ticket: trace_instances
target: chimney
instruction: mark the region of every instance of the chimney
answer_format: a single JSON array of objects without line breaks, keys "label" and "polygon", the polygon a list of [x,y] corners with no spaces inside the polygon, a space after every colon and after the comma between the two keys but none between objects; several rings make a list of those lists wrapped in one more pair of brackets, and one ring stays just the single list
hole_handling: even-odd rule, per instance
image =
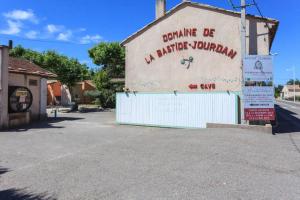
[{"label": "chimney", "polygon": [[156,19],[158,19],[163,16],[165,15],[166,11],[166,0],[156,0]]},{"label": "chimney", "polygon": [[11,49],[13,48],[13,41],[11,40],[9,40],[8,44],[8,48]]}]

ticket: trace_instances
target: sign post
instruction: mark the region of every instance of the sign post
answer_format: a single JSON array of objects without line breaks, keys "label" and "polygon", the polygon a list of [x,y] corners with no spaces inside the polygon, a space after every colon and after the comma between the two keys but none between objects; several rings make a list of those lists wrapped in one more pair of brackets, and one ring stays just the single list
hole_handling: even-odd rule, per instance
[{"label": "sign post", "polygon": [[244,65],[244,75],[243,73],[244,81],[243,89],[244,103],[244,116],[245,120],[254,121],[268,121],[275,120],[274,97],[274,91],[273,68],[273,63],[272,56],[260,56],[255,55],[251,56],[246,56],[243,61]]}]

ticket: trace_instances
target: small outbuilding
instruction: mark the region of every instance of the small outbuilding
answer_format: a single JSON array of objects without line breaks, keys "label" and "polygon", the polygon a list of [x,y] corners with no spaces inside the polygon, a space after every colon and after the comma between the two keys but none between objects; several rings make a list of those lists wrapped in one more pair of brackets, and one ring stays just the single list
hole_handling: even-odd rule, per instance
[{"label": "small outbuilding", "polygon": [[94,83],[90,80],[86,80],[75,83],[73,87],[72,85],[71,91],[68,87],[57,80],[50,80],[46,82],[48,86],[47,105],[50,106],[57,105],[66,106],[70,106],[72,100],[78,104],[92,104],[94,100],[94,99],[86,95],[85,93],[89,91],[95,91],[96,87]]},{"label": "small outbuilding", "polygon": [[46,70],[27,60],[23,59],[10,57],[8,47],[4,46],[0,46],[0,110],[1,114],[0,119],[0,128],[9,128],[29,123],[33,121],[42,120],[47,117],[46,107],[47,105],[47,78],[56,78],[56,75]]}]

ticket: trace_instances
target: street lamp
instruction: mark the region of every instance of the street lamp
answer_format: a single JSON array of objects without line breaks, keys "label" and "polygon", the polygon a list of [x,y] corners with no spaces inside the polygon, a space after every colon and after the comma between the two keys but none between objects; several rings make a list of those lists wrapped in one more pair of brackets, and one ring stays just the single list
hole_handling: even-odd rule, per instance
[{"label": "street lamp", "polygon": [[296,102],[296,82],[295,84],[296,80],[294,79],[296,79],[295,75],[296,77],[295,72],[295,66],[291,67],[293,68],[287,69],[287,71],[293,71],[293,78],[294,92],[294,102]]}]

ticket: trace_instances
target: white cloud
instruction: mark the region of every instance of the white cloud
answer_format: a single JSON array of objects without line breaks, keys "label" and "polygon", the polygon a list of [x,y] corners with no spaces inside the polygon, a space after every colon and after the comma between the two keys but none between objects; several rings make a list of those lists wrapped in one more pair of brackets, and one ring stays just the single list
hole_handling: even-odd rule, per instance
[{"label": "white cloud", "polygon": [[57,40],[64,41],[70,41],[70,40],[72,36],[72,31],[69,30],[69,31],[61,33],[59,33],[58,37],[57,35]]},{"label": "white cloud", "polygon": [[99,35],[87,35],[85,36],[80,39],[80,43],[83,44],[97,43],[101,41],[103,38]]},{"label": "white cloud", "polygon": [[50,23],[44,24],[42,26],[36,27],[40,20],[36,16],[33,10],[24,10],[16,9],[8,12],[2,13],[3,17],[7,24],[7,26],[0,30],[0,34],[13,35],[19,35],[25,37],[29,39],[35,39],[39,38],[46,39],[55,39],[61,41],[76,41],[82,44],[100,43],[99,42],[104,39],[98,34],[92,35],[86,33],[84,34],[87,30],[83,27],[79,27],[76,29],[70,29],[62,25],[58,25]]},{"label": "white cloud", "polygon": [[56,33],[62,31],[64,28],[64,26],[56,25],[52,24],[49,24],[46,26],[46,30],[50,33]]},{"label": "white cloud", "polygon": [[37,24],[39,22],[37,18],[33,12],[32,10],[14,10],[3,14],[5,18],[12,20],[19,21],[30,21]]},{"label": "white cloud", "polygon": [[15,35],[21,32],[22,23],[10,20],[7,20],[8,26],[8,28],[4,30],[0,30],[1,35],[2,34],[11,35]]},{"label": "white cloud", "polygon": [[86,30],[86,28],[81,28],[80,27],[79,32],[85,32]]},{"label": "white cloud", "polygon": [[36,31],[30,31],[26,33],[25,36],[30,39],[36,39],[38,34],[38,32]]}]

